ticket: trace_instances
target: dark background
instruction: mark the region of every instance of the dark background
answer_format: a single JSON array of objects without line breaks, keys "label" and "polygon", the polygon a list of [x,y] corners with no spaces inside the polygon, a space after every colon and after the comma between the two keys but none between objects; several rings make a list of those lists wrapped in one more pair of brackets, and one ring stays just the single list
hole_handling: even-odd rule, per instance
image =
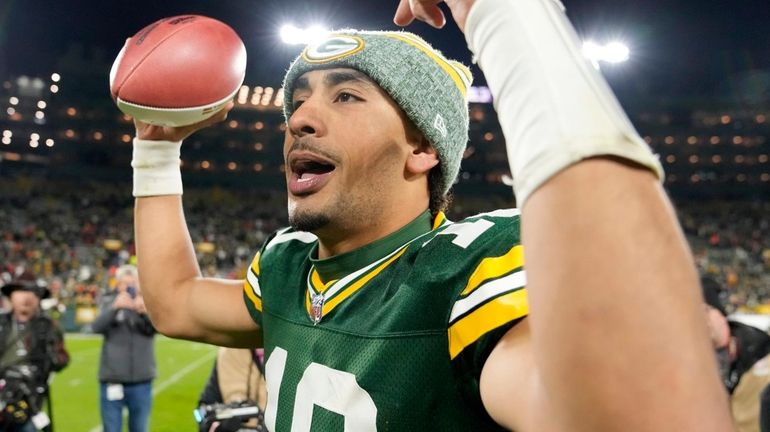
[{"label": "dark background", "polygon": [[[125,0],[112,1],[82,0],[49,1],[33,0],[1,0],[0,5],[0,75],[47,75],[55,69],[58,59],[76,44],[89,56],[109,65],[125,39],[156,19],[173,15],[195,13],[217,18],[230,24],[242,37],[249,53],[246,83],[278,85],[289,62],[300,48],[284,45],[277,36],[281,24],[292,23],[301,27],[319,23],[331,28],[393,29],[392,18],[397,0],[348,0],[326,1],[270,0],[175,1]],[[770,57],[770,33],[766,30],[770,17],[770,3],[765,0],[713,1],[661,1],[574,0],[564,2],[569,15],[584,40],[590,38],[600,42],[620,38],[631,47],[631,61],[621,65],[605,67],[603,71],[618,92],[645,95],[715,95],[739,91],[766,91],[763,83],[770,82],[766,71]],[[451,56],[470,64],[470,58],[462,35],[453,22],[440,32],[420,23],[408,27]],[[751,89],[736,89],[736,76],[746,86],[746,76],[755,87]],[[477,70],[476,84],[484,84],[483,78]]]}]

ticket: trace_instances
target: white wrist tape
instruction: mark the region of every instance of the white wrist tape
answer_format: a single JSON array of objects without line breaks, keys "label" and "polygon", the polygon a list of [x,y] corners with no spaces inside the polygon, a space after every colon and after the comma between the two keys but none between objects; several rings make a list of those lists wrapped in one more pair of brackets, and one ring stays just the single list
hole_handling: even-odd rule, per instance
[{"label": "white wrist tape", "polygon": [[180,166],[180,155],[182,141],[153,141],[134,138],[133,143],[133,159],[131,163],[133,170],[133,196],[138,197],[169,195],[182,195],[183,190]]},{"label": "white wrist tape", "polygon": [[507,151],[514,182],[514,188],[519,206],[539,187],[558,172],[579,161],[593,156],[610,155],[633,161],[647,167],[662,180],[663,171],[659,161],[635,130],[605,80],[583,55],[579,39],[558,0],[477,0],[467,18],[465,32],[468,44],[485,75],[495,100],[495,105],[506,140]]}]

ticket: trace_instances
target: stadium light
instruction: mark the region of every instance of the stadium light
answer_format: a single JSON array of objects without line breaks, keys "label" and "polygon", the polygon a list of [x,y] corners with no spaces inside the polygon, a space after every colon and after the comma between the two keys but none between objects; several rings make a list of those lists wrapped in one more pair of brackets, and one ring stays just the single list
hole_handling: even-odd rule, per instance
[{"label": "stadium light", "polygon": [[584,42],[583,47],[583,54],[596,66],[598,66],[598,62],[614,63],[621,63],[627,61],[630,57],[630,51],[628,47],[621,42],[616,41],[601,45],[589,40]]},{"label": "stadium light", "polygon": [[288,24],[281,27],[280,32],[280,36],[284,43],[296,45],[297,44],[305,45],[313,41],[323,38],[329,31],[320,26],[313,26],[303,29],[297,27],[291,24]]}]

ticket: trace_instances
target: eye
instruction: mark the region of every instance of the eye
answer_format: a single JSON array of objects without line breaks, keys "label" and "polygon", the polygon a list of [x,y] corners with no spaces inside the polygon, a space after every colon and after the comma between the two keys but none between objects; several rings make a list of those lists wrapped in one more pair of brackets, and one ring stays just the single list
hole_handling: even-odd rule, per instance
[{"label": "eye", "polygon": [[304,103],[304,100],[296,100],[292,102],[292,110],[295,111]]},{"label": "eye", "polygon": [[341,92],[335,97],[335,102],[343,102],[360,101],[361,99],[354,95],[350,93],[346,92]]}]

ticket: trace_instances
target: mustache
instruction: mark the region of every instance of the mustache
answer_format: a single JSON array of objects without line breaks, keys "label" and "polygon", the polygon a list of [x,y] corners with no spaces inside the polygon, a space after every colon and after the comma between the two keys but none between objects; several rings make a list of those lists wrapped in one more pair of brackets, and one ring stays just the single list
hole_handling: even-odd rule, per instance
[{"label": "mustache", "polygon": [[291,145],[287,153],[287,158],[289,154],[295,151],[308,151],[317,154],[335,162],[339,162],[339,158],[334,154],[328,151],[321,146],[315,143],[311,140],[305,139],[296,139]]}]

